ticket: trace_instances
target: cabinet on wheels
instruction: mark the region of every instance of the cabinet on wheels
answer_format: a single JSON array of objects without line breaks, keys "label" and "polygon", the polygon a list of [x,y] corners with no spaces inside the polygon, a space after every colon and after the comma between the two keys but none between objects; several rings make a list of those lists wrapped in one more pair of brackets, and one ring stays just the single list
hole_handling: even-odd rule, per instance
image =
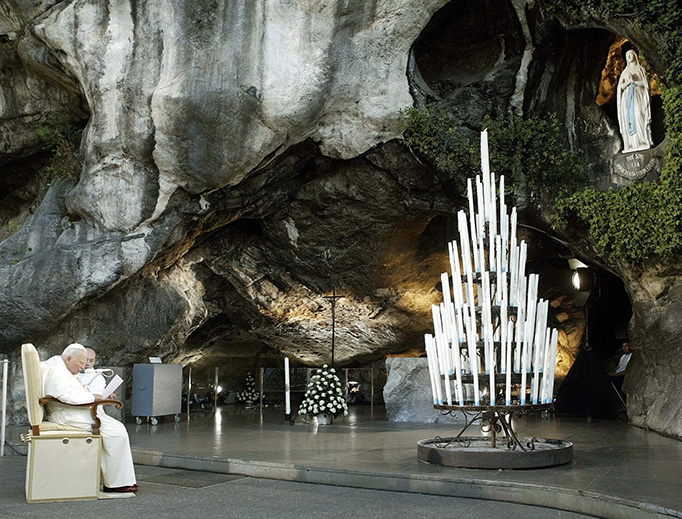
[{"label": "cabinet on wheels", "polygon": [[159,416],[174,415],[175,421],[179,421],[182,403],[182,366],[171,364],[135,364],[133,375],[132,413],[138,424],[142,423],[144,417],[150,419],[152,425],[157,425]]}]

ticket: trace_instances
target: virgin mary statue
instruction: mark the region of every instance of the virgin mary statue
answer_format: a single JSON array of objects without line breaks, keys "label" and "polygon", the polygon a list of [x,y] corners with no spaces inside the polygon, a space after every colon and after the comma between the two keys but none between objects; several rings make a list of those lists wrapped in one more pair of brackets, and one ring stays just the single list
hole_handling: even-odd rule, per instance
[{"label": "virgin mary statue", "polygon": [[639,64],[637,54],[632,50],[628,50],[626,54],[626,66],[619,78],[617,90],[617,105],[620,130],[623,140],[623,153],[638,151],[648,149],[653,146],[651,134],[651,115],[649,83],[644,68]]}]

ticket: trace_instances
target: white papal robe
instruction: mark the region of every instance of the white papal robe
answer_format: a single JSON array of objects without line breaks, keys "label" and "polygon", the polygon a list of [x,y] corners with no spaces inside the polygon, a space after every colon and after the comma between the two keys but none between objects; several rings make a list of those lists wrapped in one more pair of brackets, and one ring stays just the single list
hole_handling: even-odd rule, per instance
[{"label": "white papal robe", "polygon": [[[114,418],[102,414],[98,416],[101,421],[101,433],[103,444],[101,463],[103,480],[105,486],[113,488],[132,485],[136,482],[128,434],[123,424]],[[73,404],[89,403],[94,401],[94,397],[87,386],[67,369],[66,365],[60,356],[55,356],[41,363],[43,386],[43,394],[55,397],[66,403]],[[51,402],[46,405],[47,421],[80,428],[90,431],[94,421],[88,408],[72,408],[55,402]]]},{"label": "white papal robe", "polygon": [[[83,372],[78,374],[78,376],[84,384],[88,386],[92,394],[101,396],[106,386],[106,381],[104,377],[99,372],[92,368],[88,368]],[[102,407],[100,405],[100,410]]]},{"label": "white papal robe", "polygon": [[[90,392],[94,395],[102,396],[106,385],[106,381],[103,376],[92,368],[90,368],[80,373],[76,376],[89,388]],[[97,413],[100,417],[106,414],[104,406],[98,406]]]}]

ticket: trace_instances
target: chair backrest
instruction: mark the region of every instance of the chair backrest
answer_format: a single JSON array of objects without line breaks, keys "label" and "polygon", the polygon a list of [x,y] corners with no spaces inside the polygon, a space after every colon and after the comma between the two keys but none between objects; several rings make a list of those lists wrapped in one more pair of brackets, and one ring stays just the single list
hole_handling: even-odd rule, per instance
[{"label": "chair backrest", "polygon": [[28,415],[30,426],[37,426],[42,423],[44,415],[44,408],[38,401],[42,396],[42,371],[38,354],[36,349],[32,344],[28,343],[22,345],[22,349],[21,353],[22,359],[22,368],[25,386],[26,404]]}]

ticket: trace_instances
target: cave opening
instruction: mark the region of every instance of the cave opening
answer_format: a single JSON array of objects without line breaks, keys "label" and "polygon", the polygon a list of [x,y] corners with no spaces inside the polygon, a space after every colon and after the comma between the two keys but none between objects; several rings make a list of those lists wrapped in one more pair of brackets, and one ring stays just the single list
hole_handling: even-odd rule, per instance
[{"label": "cave opening", "polygon": [[[364,193],[382,195],[403,172],[391,164],[382,187],[365,185],[366,172],[379,175],[372,162],[384,161],[380,147],[362,161],[335,162],[323,183],[318,182],[321,165],[310,159],[301,170],[297,161],[291,163],[291,178],[302,178],[298,191],[289,194],[289,209],[262,218],[230,225],[230,231],[217,233],[215,238],[241,244],[239,261],[252,262],[254,266],[281,265],[285,268],[246,280],[246,291],[234,292],[242,281],[216,283],[210,275],[205,283],[230,294],[230,325],[212,320],[201,326],[207,337],[195,333],[187,342],[210,340],[213,346],[194,367],[207,373],[204,378],[211,382],[213,365],[231,365],[231,387],[240,388],[248,371],[256,375],[261,366],[278,366],[285,351],[296,352],[296,357],[306,363],[318,365],[320,345],[328,339],[329,320],[321,297],[328,280],[320,278],[320,261],[301,266],[296,259],[300,251],[322,257],[321,244],[310,240],[312,227],[319,226],[326,241],[335,238],[342,247],[349,237],[355,240],[369,220],[377,230],[386,224],[372,216],[361,214],[363,222],[351,222],[350,206],[364,211]],[[410,83],[417,102],[438,103],[464,131],[476,131],[485,116],[504,117],[509,114],[527,44],[524,23],[535,33],[533,61],[528,69],[523,112],[527,114],[555,111],[575,122],[567,131],[579,134],[573,145],[579,147],[597,129],[600,110],[605,112],[614,129],[618,121],[609,115],[612,105],[595,103],[605,59],[617,36],[605,29],[563,30],[556,24],[549,26],[533,10],[521,15],[508,0],[465,1],[450,2],[435,14],[412,47]],[[592,347],[601,364],[615,354],[632,311],[621,282],[619,286],[605,270],[598,275],[606,280],[598,298],[590,301]],[[346,247],[342,268],[357,271],[352,274],[356,298],[349,297],[344,303],[362,309],[364,299],[386,298],[370,319],[382,317],[401,291],[412,281],[405,271],[378,290],[363,253],[377,247],[378,240]],[[434,203],[421,233],[411,233],[418,239],[403,248],[411,248],[420,272],[420,288],[433,288],[434,278],[430,274],[441,257],[455,223],[446,215],[433,215]],[[548,285],[547,290],[558,302],[553,318],[567,331],[559,375],[566,376],[580,352],[585,324],[584,309],[573,308],[569,292],[561,293]],[[533,261],[550,285],[558,278],[569,280],[571,272],[565,260],[573,254],[566,249],[540,252]],[[353,353],[349,365],[357,366],[383,362],[386,352],[384,347],[373,355]],[[423,348],[415,332],[401,342],[402,355],[420,354]],[[242,303],[251,293],[256,301],[267,301],[268,312],[259,315]],[[301,305],[296,285],[317,292]],[[336,210],[348,222],[345,230],[331,214]],[[275,295],[289,292],[291,299],[274,305]],[[581,118],[593,124],[582,135]],[[251,236],[267,243],[270,250],[262,249]],[[456,205],[462,203],[448,191],[445,195]],[[209,339],[213,325],[222,336]],[[347,339],[354,341],[354,330],[347,326]],[[283,310],[287,303],[296,305],[295,311]],[[426,330],[429,319],[422,320],[419,327]],[[608,314],[623,305],[618,316]],[[614,305],[605,301],[615,298],[620,302]],[[382,200],[370,202],[388,207]],[[363,255],[354,252],[360,246]]]},{"label": "cave opening", "polygon": [[611,272],[591,265],[589,269],[594,275],[594,286],[586,298],[581,301],[584,318],[584,328],[576,358],[557,391],[555,406],[557,411],[597,418],[625,418],[625,407],[626,395],[622,392],[623,373],[617,373],[623,352],[622,345],[629,342],[628,327],[633,313],[631,303],[622,280]]}]

